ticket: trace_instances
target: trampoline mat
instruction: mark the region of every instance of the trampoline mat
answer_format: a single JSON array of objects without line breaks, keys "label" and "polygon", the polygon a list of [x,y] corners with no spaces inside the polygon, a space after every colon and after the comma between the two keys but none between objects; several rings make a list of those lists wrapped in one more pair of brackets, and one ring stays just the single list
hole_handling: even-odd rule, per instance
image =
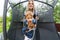
[{"label": "trampoline mat", "polygon": [[[37,28],[38,30],[36,30],[36,34],[35,34],[34,40],[59,40],[58,34],[57,34],[55,26],[53,26],[54,25],[54,23],[49,23],[48,25],[47,23],[38,23],[38,25]],[[24,39],[24,35],[22,34],[21,29],[22,29],[22,23],[21,24],[17,23],[17,25],[14,24],[14,25],[12,24],[12,26],[10,28],[8,32],[8,38],[9,38],[9,40],[23,40]],[[45,24],[45,25],[44,24]],[[15,29],[16,28],[16,29]],[[15,29],[15,30],[14,29]]]}]

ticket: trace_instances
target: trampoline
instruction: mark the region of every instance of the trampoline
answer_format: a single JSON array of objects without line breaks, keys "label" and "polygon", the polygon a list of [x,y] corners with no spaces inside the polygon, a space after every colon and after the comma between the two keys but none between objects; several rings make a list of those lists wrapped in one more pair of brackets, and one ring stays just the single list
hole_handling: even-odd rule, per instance
[{"label": "trampoline", "polygon": [[[23,15],[27,5],[26,5],[28,1],[29,0],[5,0],[4,6],[4,10],[3,14],[4,12],[3,17],[3,28],[4,40],[24,40],[24,37],[22,33],[21,34],[22,25],[23,27],[23,22],[21,20],[23,19]],[[60,40],[59,37],[58,33],[55,26],[53,16],[53,11],[55,6],[57,2],[57,0],[34,0],[34,2],[35,8],[37,12],[39,15],[38,15],[40,19],[39,20],[37,24],[38,30],[37,28],[36,33],[34,39],[35,40]],[[7,18],[6,20],[7,14],[7,12],[10,7],[11,7],[12,11],[12,17],[9,30],[8,31],[7,33],[6,26],[6,22]],[[9,8],[8,5],[8,4],[10,4]],[[16,1],[17,1],[17,2],[16,3]],[[22,5],[22,6],[21,7],[21,5]],[[8,7],[8,8],[7,9],[7,7]],[[37,33],[38,32],[40,33]]]}]

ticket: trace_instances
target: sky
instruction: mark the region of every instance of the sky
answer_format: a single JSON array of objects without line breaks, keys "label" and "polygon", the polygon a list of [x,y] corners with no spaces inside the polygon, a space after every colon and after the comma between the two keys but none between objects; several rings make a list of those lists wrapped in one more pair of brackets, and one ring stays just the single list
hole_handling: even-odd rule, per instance
[{"label": "sky", "polygon": [[4,0],[0,0],[0,16],[3,16],[3,11],[4,7],[3,9],[4,4]]},{"label": "sky", "polygon": [[[4,4],[4,0],[0,0],[0,17],[4,16],[3,15]],[[18,0],[11,0],[13,1],[9,0],[11,2],[17,3],[21,1],[20,0],[16,1]],[[25,0],[21,0],[23,1]],[[8,15],[9,15],[9,14],[8,13]]]}]

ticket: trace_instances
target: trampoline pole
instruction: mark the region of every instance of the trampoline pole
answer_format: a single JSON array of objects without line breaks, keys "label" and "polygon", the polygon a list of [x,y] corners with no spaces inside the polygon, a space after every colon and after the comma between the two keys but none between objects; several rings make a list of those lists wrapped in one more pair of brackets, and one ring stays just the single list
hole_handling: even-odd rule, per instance
[{"label": "trampoline pole", "polygon": [[5,0],[4,5],[3,16],[3,30],[4,40],[7,40],[7,36],[6,27],[6,22],[7,10],[8,0]]}]

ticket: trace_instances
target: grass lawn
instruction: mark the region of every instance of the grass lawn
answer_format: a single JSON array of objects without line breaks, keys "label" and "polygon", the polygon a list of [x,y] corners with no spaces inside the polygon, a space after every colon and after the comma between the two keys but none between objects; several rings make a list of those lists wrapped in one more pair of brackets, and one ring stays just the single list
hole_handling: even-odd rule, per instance
[{"label": "grass lawn", "polygon": [[3,30],[3,26],[2,25],[4,24],[0,23],[0,32],[4,31]]},{"label": "grass lawn", "polygon": [[2,24],[3,25],[2,17],[0,17],[0,32],[4,31],[3,30],[2,28],[3,28]]},{"label": "grass lawn", "polygon": [[[3,23],[0,23],[0,33],[3,32]],[[10,24],[9,22],[8,22],[6,27],[8,31]]]},{"label": "grass lawn", "polygon": [[[0,33],[3,32],[3,20],[1,16],[0,19]],[[6,27],[8,31],[10,25],[10,21],[7,20],[7,24]]]}]

